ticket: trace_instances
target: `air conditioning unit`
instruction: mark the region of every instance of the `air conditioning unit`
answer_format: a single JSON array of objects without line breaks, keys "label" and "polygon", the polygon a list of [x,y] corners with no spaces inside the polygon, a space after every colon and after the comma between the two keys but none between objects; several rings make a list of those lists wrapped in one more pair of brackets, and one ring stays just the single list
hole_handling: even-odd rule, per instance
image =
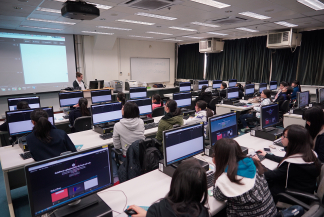
[{"label": "air conditioning unit", "polygon": [[205,39],[207,40],[203,40],[199,41],[199,52],[202,53],[218,53],[223,51],[224,43],[225,42],[214,39]]},{"label": "air conditioning unit", "polygon": [[119,4],[120,5],[126,6],[138,9],[154,11],[152,10],[160,10],[166,8],[168,8],[174,5],[179,4],[183,1],[180,0],[127,0]]},{"label": "air conditioning unit", "polygon": [[289,31],[280,32],[272,33],[268,33],[267,38],[267,48],[279,49],[282,48],[294,48],[301,45],[301,40],[302,34],[293,32],[292,29]]}]

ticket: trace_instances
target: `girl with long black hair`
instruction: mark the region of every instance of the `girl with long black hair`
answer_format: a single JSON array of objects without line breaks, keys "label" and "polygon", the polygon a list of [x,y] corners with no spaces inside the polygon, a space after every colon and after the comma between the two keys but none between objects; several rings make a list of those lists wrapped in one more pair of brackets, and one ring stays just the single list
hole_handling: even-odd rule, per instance
[{"label": "girl with long black hair", "polygon": [[[76,107],[76,108],[70,111],[69,116],[69,121],[71,126],[74,126],[74,123],[75,119],[76,119],[83,116],[90,116],[90,112],[87,106],[88,106],[88,100],[85,98],[80,98],[77,105],[73,106]],[[72,127],[71,130],[71,132],[73,132],[75,131],[74,127]]]}]

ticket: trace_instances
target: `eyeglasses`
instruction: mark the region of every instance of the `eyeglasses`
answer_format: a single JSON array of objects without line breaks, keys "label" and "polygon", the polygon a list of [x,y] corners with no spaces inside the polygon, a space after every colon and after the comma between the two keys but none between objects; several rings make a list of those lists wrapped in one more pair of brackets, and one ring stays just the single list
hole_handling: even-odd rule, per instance
[{"label": "eyeglasses", "polygon": [[287,136],[283,135],[282,134],[282,138],[287,138]]}]

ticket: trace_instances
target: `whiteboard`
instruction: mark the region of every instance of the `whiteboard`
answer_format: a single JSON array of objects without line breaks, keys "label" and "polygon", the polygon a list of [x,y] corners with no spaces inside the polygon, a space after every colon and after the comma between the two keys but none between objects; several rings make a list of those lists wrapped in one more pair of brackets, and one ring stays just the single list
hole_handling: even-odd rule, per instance
[{"label": "whiteboard", "polygon": [[131,58],[131,76],[131,80],[134,80],[147,83],[168,82],[170,81],[170,58]]}]

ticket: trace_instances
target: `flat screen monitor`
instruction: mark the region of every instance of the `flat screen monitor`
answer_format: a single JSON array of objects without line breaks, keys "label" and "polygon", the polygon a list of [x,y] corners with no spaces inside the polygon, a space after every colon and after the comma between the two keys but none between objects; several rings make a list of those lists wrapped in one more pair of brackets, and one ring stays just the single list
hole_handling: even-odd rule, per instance
[{"label": "flat screen monitor", "polygon": [[229,113],[217,116],[210,117],[208,122],[209,126],[210,144],[212,146],[219,140],[223,138],[233,138],[237,136],[238,134],[237,120],[236,113],[232,112],[233,113]]},{"label": "flat screen monitor", "polygon": [[139,109],[140,115],[144,115],[151,114],[152,112],[152,99],[150,98],[142,98],[144,99],[128,100],[128,101],[136,103]]},{"label": "flat screen monitor", "polygon": [[98,89],[98,81],[90,81],[89,84],[89,89]]},{"label": "flat screen monitor", "polygon": [[35,97],[29,97],[13,98],[7,98],[9,111],[12,111],[17,110],[17,106],[18,102],[23,101],[27,102],[28,103],[30,108],[39,108],[41,107],[40,102],[40,98],[37,96],[33,96]]},{"label": "flat screen monitor", "polygon": [[208,88],[208,80],[199,80],[198,83],[198,88],[200,91],[205,84]]},{"label": "flat screen monitor", "polygon": [[226,92],[227,96],[227,99],[232,99],[239,98],[239,91],[238,87],[228,87]]},{"label": "flat screen monitor", "polygon": [[269,90],[277,90],[277,81],[270,81]]},{"label": "flat screen monitor", "polygon": [[[108,145],[70,154],[31,164],[25,166],[25,170],[31,213],[31,217],[40,216],[46,213],[49,213],[63,206],[107,188],[113,185],[110,152]],[[78,209],[78,204],[73,207]]]},{"label": "flat screen monitor", "polygon": [[298,108],[303,108],[307,106],[308,106],[309,102],[309,91],[305,91],[303,92],[298,92],[297,95]]},{"label": "flat screen monitor", "polygon": [[[32,124],[30,114],[36,109],[23,109],[25,110],[7,111],[6,114],[6,120],[8,124],[8,129],[10,137],[11,136],[29,133],[32,132],[34,125]],[[42,109],[48,113],[48,120],[52,123],[50,124],[54,125],[54,118],[53,107],[44,107],[40,109]]]},{"label": "flat screen monitor", "polygon": [[131,99],[142,98],[146,98],[147,96],[147,88],[145,87],[130,87],[129,91],[130,97]]},{"label": "flat screen monitor", "polygon": [[229,79],[228,87],[235,87],[236,83],[237,83],[237,79]]},{"label": "flat screen monitor", "polygon": [[253,95],[255,91],[255,84],[246,84],[245,87],[245,95]]},{"label": "flat screen monitor", "polygon": [[267,89],[267,83],[259,83],[259,93],[262,93],[263,90]]},{"label": "flat screen monitor", "polygon": [[121,108],[122,110],[122,104],[119,102],[114,102],[116,103],[103,104],[91,105],[91,113],[92,121],[93,125],[96,125],[110,122],[115,121],[122,119],[122,113]]},{"label": "flat screen monitor", "polygon": [[179,92],[184,92],[191,91],[191,83],[189,82],[180,82],[179,85]]},{"label": "flat screen monitor", "polygon": [[59,93],[59,97],[60,107],[67,107],[72,106],[78,104],[79,99],[84,97],[82,91],[76,91],[74,92],[61,92]]},{"label": "flat screen monitor", "polygon": [[318,90],[319,92],[319,103],[324,103],[324,88],[322,88]]},{"label": "flat screen monitor", "polygon": [[191,96],[191,92],[183,92],[181,93],[173,93],[173,101],[174,99],[177,103],[177,106],[180,107],[190,107],[191,105],[191,101],[192,97]]},{"label": "flat screen monitor", "polygon": [[163,132],[163,137],[164,165],[167,166],[169,165],[191,157],[204,151],[204,128],[203,124],[198,123],[200,124],[196,124],[170,130]]},{"label": "flat screen monitor", "polygon": [[261,106],[260,116],[260,120],[261,128],[263,129],[277,124],[278,122],[279,124],[279,105],[277,104],[269,104],[271,105],[267,105]]},{"label": "flat screen monitor", "polygon": [[91,93],[91,99],[93,104],[98,103],[106,102],[110,102],[112,99],[111,94],[111,90],[92,90]]},{"label": "flat screen monitor", "polygon": [[222,80],[213,80],[213,84],[212,88],[215,89],[220,88],[222,83]]}]

